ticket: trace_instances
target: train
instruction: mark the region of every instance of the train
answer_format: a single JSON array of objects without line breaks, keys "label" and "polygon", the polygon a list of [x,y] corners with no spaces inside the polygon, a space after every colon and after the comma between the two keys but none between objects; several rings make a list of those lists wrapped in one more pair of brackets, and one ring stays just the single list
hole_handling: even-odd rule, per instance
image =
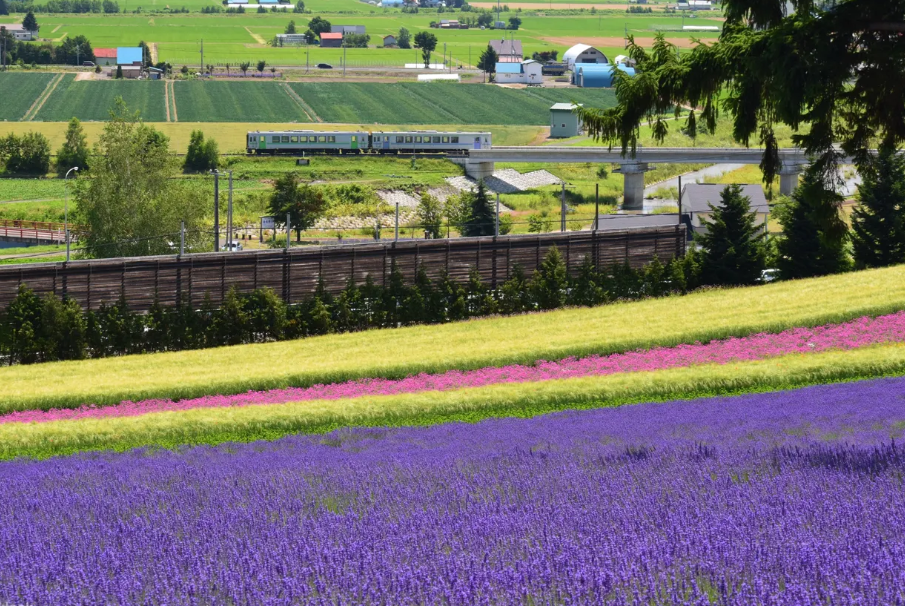
[{"label": "train", "polygon": [[465,155],[471,150],[490,149],[492,145],[492,136],[490,132],[393,131],[333,131],[288,130],[284,131],[248,131],[247,136],[247,154],[370,154],[435,153],[454,155]]}]

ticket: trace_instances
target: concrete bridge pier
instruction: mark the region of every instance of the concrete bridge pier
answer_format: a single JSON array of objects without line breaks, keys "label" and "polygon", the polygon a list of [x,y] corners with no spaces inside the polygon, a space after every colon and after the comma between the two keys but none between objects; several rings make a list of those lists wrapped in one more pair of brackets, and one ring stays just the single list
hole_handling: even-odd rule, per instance
[{"label": "concrete bridge pier", "polygon": [[643,210],[644,190],[644,173],[652,168],[648,163],[638,162],[622,163],[617,172],[624,174],[624,187],[623,210],[630,210],[639,211]]},{"label": "concrete bridge pier", "polygon": [[464,166],[466,175],[471,178],[477,180],[486,179],[492,177],[495,169],[495,163],[491,161],[483,161],[468,159],[451,159],[451,161],[461,166]]},{"label": "concrete bridge pier", "polygon": [[799,179],[799,175],[807,169],[807,164],[791,163],[783,162],[781,167],[778,173],[780,177],[780,195],[790,196],[798,185]]}]

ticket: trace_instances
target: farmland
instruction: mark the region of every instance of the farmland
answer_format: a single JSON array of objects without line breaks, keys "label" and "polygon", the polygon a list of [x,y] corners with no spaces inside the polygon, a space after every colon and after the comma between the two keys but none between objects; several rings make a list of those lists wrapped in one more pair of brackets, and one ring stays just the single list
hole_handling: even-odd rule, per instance
[{"label": "farmland", "polygon": [[5,73],[0,75],[0,87],[3,91],[3,101],[0,105],[0,121],[10,121],[21,120],[29,110],[53,78],[55,74],[37,74]]},{"label": "farmland", "polygon": [[50,121],[66,121],[73,117],[77,117],[81,120],[105,120],[109,118],[109,110],[112,106],[116,97],[122,97],[132,111],[139,110],[144,119],[150,121],[164,121],[166,117],[164,97],[164,83],[157,81],[76,81],[74,75],[67,75],[48,98],[37,114],[36,119]]}]

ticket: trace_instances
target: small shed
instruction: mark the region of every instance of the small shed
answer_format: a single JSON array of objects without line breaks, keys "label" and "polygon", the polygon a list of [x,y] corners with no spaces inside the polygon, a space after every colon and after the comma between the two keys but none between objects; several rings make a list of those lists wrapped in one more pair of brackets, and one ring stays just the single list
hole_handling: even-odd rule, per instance
[{"label": "small shed", "polygon": [[148,67],[148,75],[149,79],[154,80],[161,80],[164,75],[164,71],[161,69],[153,67]]},{"label": "small shed", "polygon": [[96,48],[94,51],[96,65],[105,66],[115,65],[117,61],[117,49],[113,48]]},{"label": "small shed", "polygon": [[[693,183],[683,186],[681,197],[681,211],[690,217],[690,222],[695,233],[700,233],[708,229],[701,219],[709,219],[713,211],[710,206],[721,207],[721,195],[727,184],[699,184]],[[756,217],[755,224],[766,226],[770,209],[761,184],[743,184],[741,193],[748,198],[751,211],[755,213]]]},{"label": "small shed", "polygon": [[118,47],[116,50],[116,63],[120,66],[134,66],[141,67],[143,63],[143,52],[141,47]]},{"label": "small shed", "polygon": [[324,48],[339,48],[342,46],[343,38],[343,33],[330,33],[324,33],[320,34],[320,46]]},{"label": "small shed", "polygon": [[582,107],[582,104],[562,103],[556,103],[550,108],[551,122],[550,138],[565,138],[577,136],[582,132],[582,124],[578,116],[575,111],[578,107]]},{"label": "small shed", "polygon": [[534,60],[530,60],[517,63],[505,63],[501,62],[496,64],[496,81],[499,83],[541,84],[543,80],[542,69],[542,65],[538,62]]},{"label": "small shed", "polygon": [[395,36],[391,35],[387,35],[383,37],[383,47],[394,47],[398,45],[397,40]]}]

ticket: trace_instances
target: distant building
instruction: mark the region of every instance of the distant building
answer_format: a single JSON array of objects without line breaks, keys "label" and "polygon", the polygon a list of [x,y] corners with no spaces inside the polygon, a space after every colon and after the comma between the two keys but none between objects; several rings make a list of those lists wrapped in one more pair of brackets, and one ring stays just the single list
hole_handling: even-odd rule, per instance
[{"label": "distant building", "polygon": [[[722,203],[720,197],[727,184],[698,184],[692,183],[684,186],[680,197],[682,213],[689,215],[691,226],[696,234],[707,230],[702,220],[711,218],[713,211],[709,206],[720,207]],[[744,184],[741,193],[749,199],[750,208],[756,215],[756,224],[766,226],[769,213],[769,207],[762,186],[755,184]]]},{"label": "distant building", "polygon": [[116,65],[117,61],[117,49],[113,48],[95,48],[94,51],[96,65],[105,66]]},{"label": "distant building", "polygon": [[382,0],[381,6],[388,7],[400,7],[404,4],[404,0]]},{"label": "distant building", "polygon": [[468,27],[461,24],[458,20],[450,19],[441,19],[439,27],[442,29],[467,29]]},{"label": "distant building", "polygon": [[307,44],[305,34],[296,33],[294,34],[277,34],[275,37],[276,46],[280,47],[289,46],[298,46]]},{"label": "distant building", "polygon": [[501,62],[496,64],[496,82],[501,83],[509,83],[542,84],[542,65],[538,62],[533,60],[529,60],[518,63],[503,63]]},{"label": "distant building", "polygon": [[610,62],[603,52],[587,44],[576,44],[565,52],[562,59],[565,64],[567,64],[570,69],[574,69],[575,65],[580,64],[605,64]]},{"label": "distant building", "polygon": [[362,35],[366,33],[366,27],[361,25],[331,25],[331,33],[339,33],[343,35],[353,34]]},{"label": "distant building", "polygon": [[4,28],[16,41],[30,41],[35,40],[38,32],[25,29],[21,24],[0,24],[0,28]]},{"label": "distant building", "polygon": [[497,54],[499,63],[519,63],[523,60],[522,44],[520,40],[490,40],[489,44]]},{"label": "distant building", "polygon": [[117,65],[125,67],[128,66],[136,66],[140,68],[143,63],[143,52],[141,47],[119,47],[115,50],[117,51],[116,60]]},{"label": "distant building", "polygon": [[613,87],[615,79],[615,71],[618,70],[623,72],[630,76],[634,76],[636,73],[635,69],[622,64],[579,64],[573,69],[571,82],[575,85],[584,88],[609,88]]},{"label": "distant building", "polygon": [[551,116],[551,138],[565,138],[577,136],[582,130],[582,124],[578,116],[575,111],[578,107],[582,107],[582,103],[577,105],[570,103],[556,103],[550,108]]},{"label": "distant building", "polygon": [[675,226],[678,222],[676,215],[662,214],[601,214],[597,222],[592,221],[590,228],[592,230],[616,230]]},{"label": "distant building", "polygon": [[397,46],[397,40],[395,36],[391,35],[383,36],[383,47],[392,47]]},{"label": "distant building", "polygon": [[320,46],[324,48],[338,48],[342,47],[343,35],[342,33],[324,33],[320,34]]},{"label": "distant building", "polygon": [[686,0],[677,2],[676,9],[681,10],[713,10],[713,6],[711,0]]}]

